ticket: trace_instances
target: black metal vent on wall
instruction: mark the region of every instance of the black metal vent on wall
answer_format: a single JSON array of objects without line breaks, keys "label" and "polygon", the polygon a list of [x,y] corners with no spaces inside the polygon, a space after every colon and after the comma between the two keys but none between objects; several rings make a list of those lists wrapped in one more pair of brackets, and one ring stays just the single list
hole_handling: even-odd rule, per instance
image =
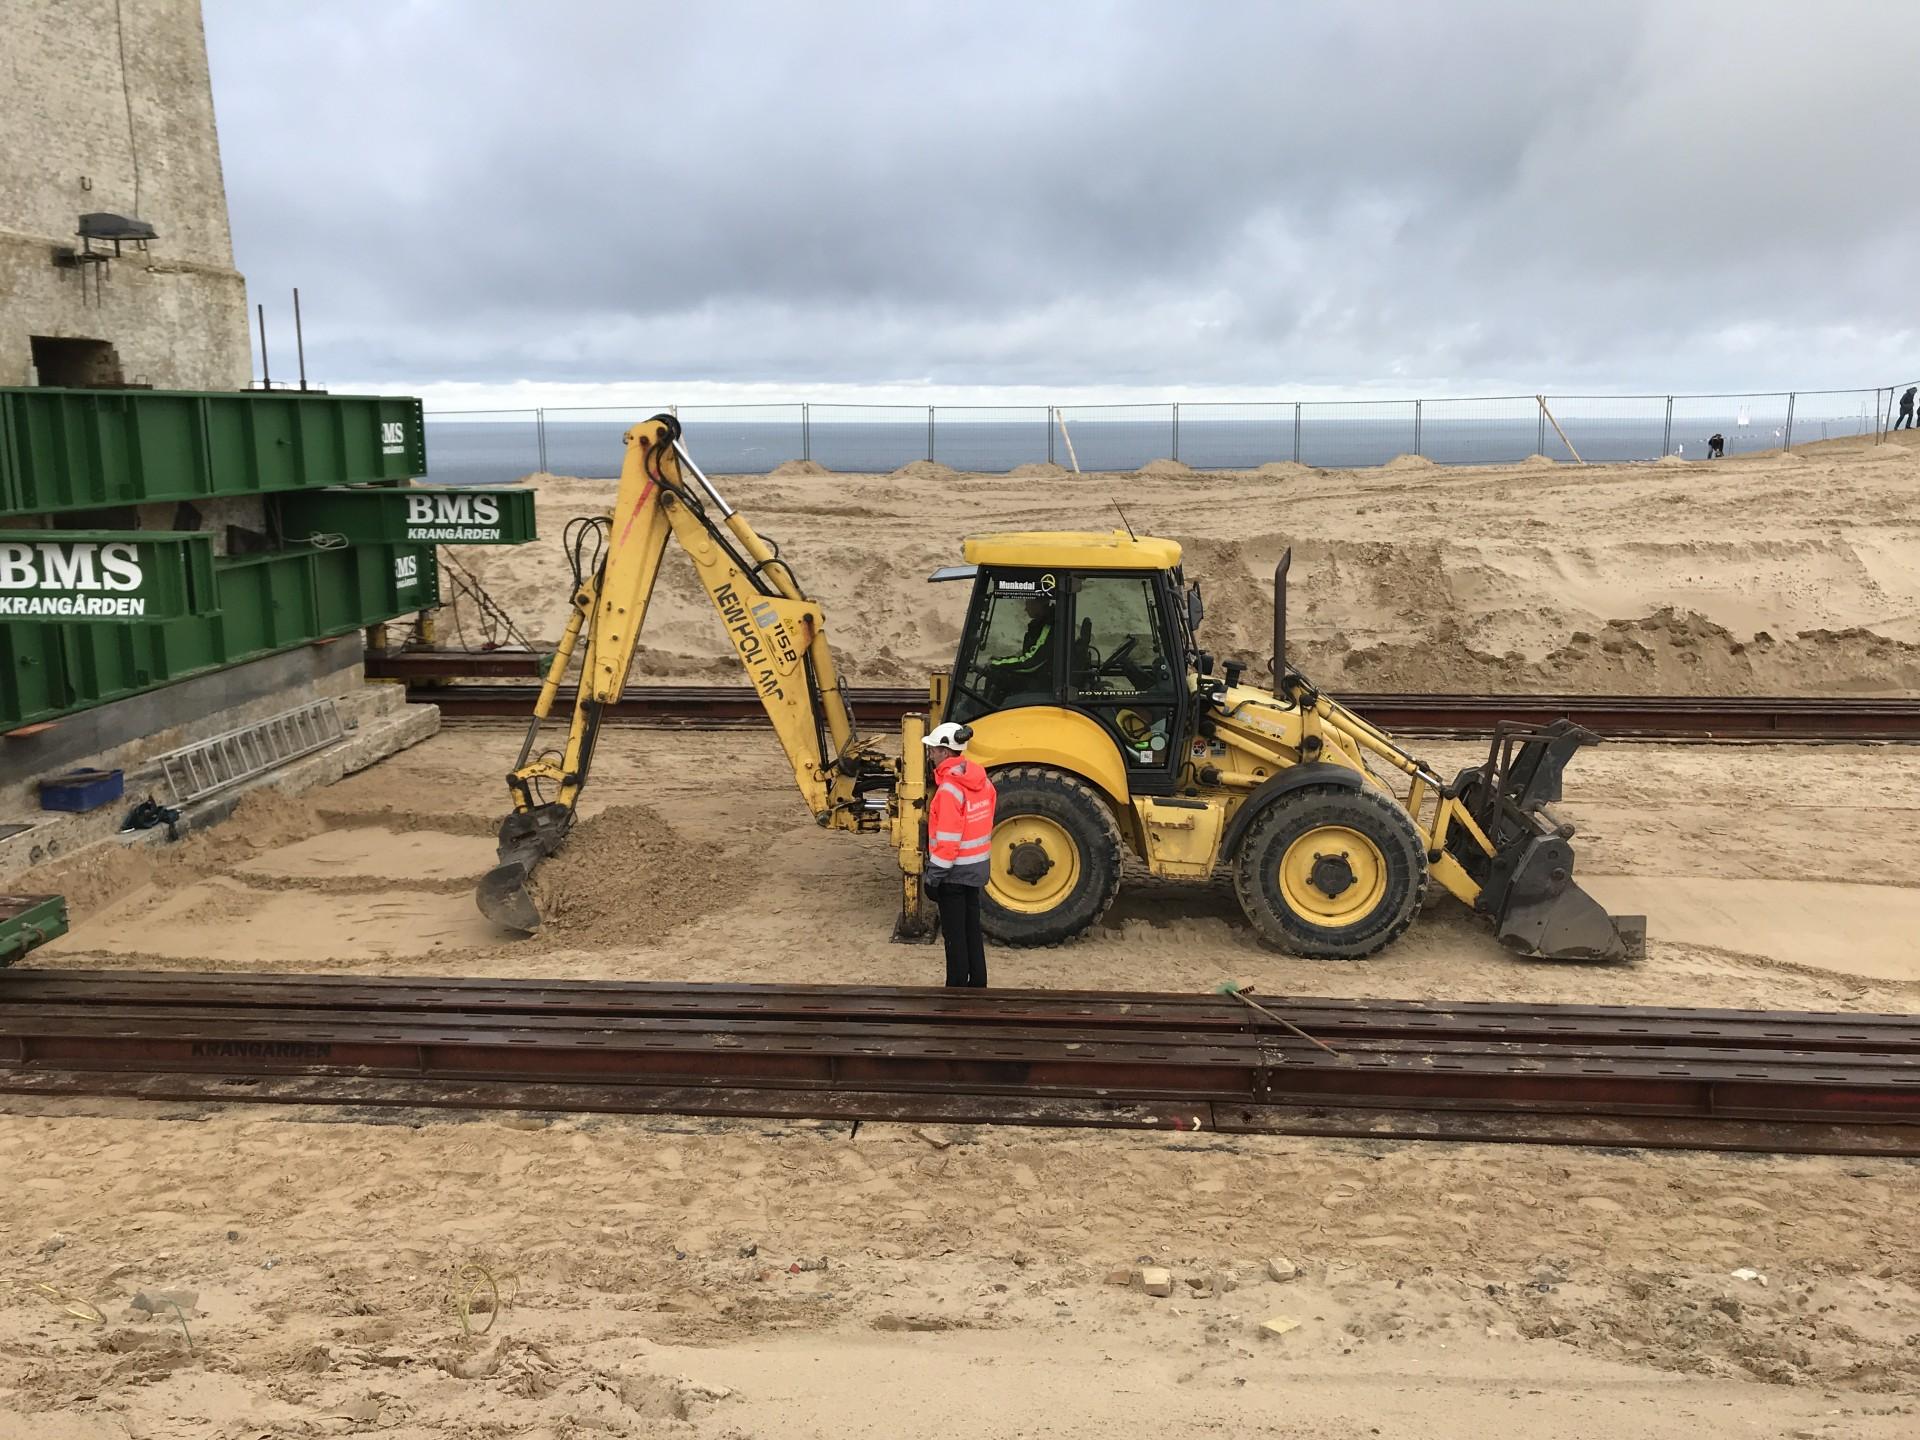
[{"label": "black metal vent on wall", "polygon": [[64,267],[81,268],[84,285],[85,267],[94,267],[96,303],[100,297],[100,280],[110,262],[124,257],[126,245],[132,245],[137,253],[146,254],[150,243],[158,239],[157,231],[149,222],[109,212],[91,212],[80,215],[76,233],[81,241],[80,248],[60,247],[54,253],[54,263]]}]

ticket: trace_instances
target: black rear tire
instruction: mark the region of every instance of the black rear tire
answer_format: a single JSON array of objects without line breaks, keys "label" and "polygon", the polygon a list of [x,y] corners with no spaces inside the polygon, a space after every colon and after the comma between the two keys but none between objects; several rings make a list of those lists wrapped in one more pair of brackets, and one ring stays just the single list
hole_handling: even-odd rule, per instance
[{"label": "black rear tire", "polygon": [[1292,954],[1319,959],[1358,959],[1375,953],[1402,934],[1420,910],[1428,882],[1427,860],[1417,829],[1398,802],[1375,790],[1311,786],[1281,796],[1252,824],[1234,861],[1235,890],[1244,911],[1263,941]]},{"label": "black rear tire", "polygon": [[[1014,766],[992,773],[997,797],[991,877],[982,898],[982,930],[997,943],[1017,947],[1054,945],[1081,934],[1103,916],[1118,893],[1121,875],[1122,836],[1110,808],[1088,783],[1071,774],[1041,766]],[[1016,858],[1010,855],[1016,844],[1024,847]]]}]

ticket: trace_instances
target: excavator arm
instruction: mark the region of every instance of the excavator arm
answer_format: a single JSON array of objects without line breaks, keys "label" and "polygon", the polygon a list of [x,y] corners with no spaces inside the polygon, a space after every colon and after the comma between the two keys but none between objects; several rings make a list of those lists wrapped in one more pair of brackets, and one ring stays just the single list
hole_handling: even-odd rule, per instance
[{"label": "excavator arm", "polygon": [[[890,803],[903,778],[922,789],[918,753],[899,764],[857,734],[817,603],[807,597],[787,560],[730,505],[682,446],[677,418],[660,414],[630,429],[612,516],[591,522],[601,544],[593,564],[581,565],[582,540],[575,540],[576,572],[569,622],[548,668],[518,760],[507,781],[514,808],[500,828],[497,864],[482,881],[477,898],[483,914],[509,928],[532,932],[542,921],[529,881],[535,865],[562,845],[573,823],[603,720],[624,689],[669,539],[685,550],[779,739],[804,802],[821,826],[878,831],[896,812]],[[578,653],[580,674],[565,749],[538,754],[538,739]]]}]

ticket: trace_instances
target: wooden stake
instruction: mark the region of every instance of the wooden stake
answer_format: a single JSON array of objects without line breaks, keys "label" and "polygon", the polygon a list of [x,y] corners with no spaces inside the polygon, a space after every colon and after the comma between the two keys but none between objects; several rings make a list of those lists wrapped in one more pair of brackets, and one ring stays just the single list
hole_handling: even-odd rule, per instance
[{"label": "wooden stake", "polygon": [[1054,415],[1067,448],[1074,473],[1081,473],[1070,435],[1063,414],[1059,409],[1055,408]]},{"label": "wooden stake", "polygon": [[1562,429],[1541,394],[1535,396],[1542,412],[1577,463],[1584,465],[1585,463]]}]

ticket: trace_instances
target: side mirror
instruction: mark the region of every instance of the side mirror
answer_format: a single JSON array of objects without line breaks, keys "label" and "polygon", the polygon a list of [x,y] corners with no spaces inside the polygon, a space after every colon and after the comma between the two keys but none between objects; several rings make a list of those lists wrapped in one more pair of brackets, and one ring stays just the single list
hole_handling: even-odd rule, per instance
[{"label": "side mirror", "polygon": [[1196,632],[1205,614],[1199,583],[1195,582],[1190,586],[1187,596],[1187,612],[1189,629]]}]

